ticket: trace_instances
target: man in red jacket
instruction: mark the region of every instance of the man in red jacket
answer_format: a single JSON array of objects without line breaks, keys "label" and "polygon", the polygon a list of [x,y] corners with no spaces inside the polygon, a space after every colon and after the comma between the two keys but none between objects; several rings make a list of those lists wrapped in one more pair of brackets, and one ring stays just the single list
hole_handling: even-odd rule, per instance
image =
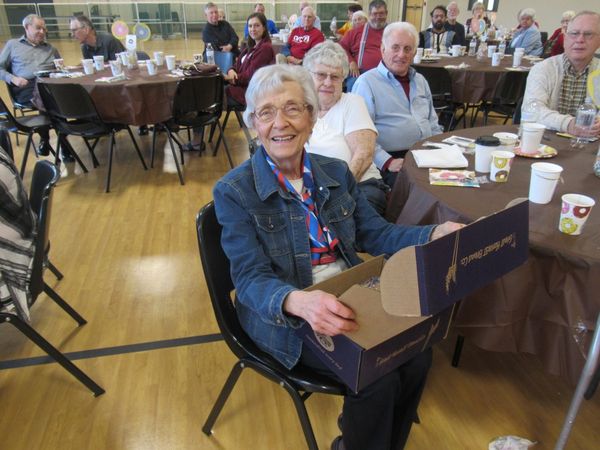
[{"label": "man in red jacket", "polygon": [[305,7],[302,11],[302,26],[294,29],[291,33],[288,39],[288,47],[287,52],[284,50],[289,64],[301,65],[305,54],[312,48],[319,43],[324,42],[325,38],[321,31],[314,27],[316,16],[314,10],[310,7]]},{"label": "man in red jacket", "polygon": [[350,64],[350,70],[348,78],[346,80],[346,88],[349,93],[352,89],[353,83],[360,74],[378,66],[381,59],[381,42],[384,29],[387,23],[387,6],[384,0],[372,0],[369,5],[369,20],[364,26],[352,29],[346,33],[340,44],[346,51]]}]

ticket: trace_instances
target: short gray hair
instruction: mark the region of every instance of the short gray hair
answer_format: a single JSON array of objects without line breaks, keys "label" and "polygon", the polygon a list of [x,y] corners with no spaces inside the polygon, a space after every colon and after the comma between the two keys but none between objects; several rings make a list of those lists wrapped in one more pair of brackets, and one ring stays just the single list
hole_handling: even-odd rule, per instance
[{"label": "short gray hair", "polygon": [[571,10],[566,10],[568,11],[563,12],[561,18],[564,19],[572,20],[576,15],[575,11]]},{"label": "short gray hair", "polygon": [[368,21],[368,17],[366,13],[362,10],[361,10],[354,12],[352,16],[352,20],[353,20],[357,17],[362,17],[366,20]]},{"label": "short gray hair", "polygon": [[581,16],[592,16],[597,18],[598,24],[599,33],[600,31],[600,14],[594,11],[586,10],[578,12],[570,21],[569,23],[569,27],[573,21],[577,18]]},{"label": "short gray hair", "polygon": [[473,11],[476,9],[480,8],[484,10],[485,10],[485,7],[483,2],[481,1],[477,1],[474,3],[473,4],[471,8],[471,11]]},{"label": "short gray hair", "polygon": [[411,23],[407,22],[394,22],[387,25],[383,33],[382,40],[382,44],[387,47],[387,42],[391,33],[395,31],[402,31],[410,34],[413,38],[415,46],[415,50],[419,44],[419,34],[415,27]]},{"label": "short gray hair", "polygon": [[346,51],[338,44],[328,40],[317,45],[307,52],[303,60],[303,66],[310,71],[313,71],[316,65],[320,64],[335,68],[341,68],[344,80],[348,76],[349,70],[349,63]]},{"label": "short gray hair", "polygon": [[306,69],[300,66],[281,64],[276,64],[263,67],[256,71],[252,77],[246,91],[245,97],[247,106],[243,114],[244,120],[246,124],[249,128],[254,128],[252,117],[256,109],[256,104],[259,99],[264,97],[274,90],[281,87],[286,82],[295,82],[299,84],[304,94],[304,100],[308,107],[311,114],[311,121],[313,125],[317,121],[319,108],[318,98],[312,77]]},{"label": "short gray hair", "polygon": [[520,21],[522,17],[529,17],[533,19],[535,19],[536,11],[532,8],[523,8],[519,13],[518,18]]},{"label": "short gray hair", "polygon": [[36,14],[28,14],[22,21],[22,25],[24,28],[28,26],[28,25],[32,25],[34,20],[38,19],[40,20],[44,20],[44,19]]},{"label": "short gray hair", "polygon": [[215,8],[219,9],[218,8],[216,4],[212,2],[209,2],[205,4],[204,9],[205,14],[209,9]]}]

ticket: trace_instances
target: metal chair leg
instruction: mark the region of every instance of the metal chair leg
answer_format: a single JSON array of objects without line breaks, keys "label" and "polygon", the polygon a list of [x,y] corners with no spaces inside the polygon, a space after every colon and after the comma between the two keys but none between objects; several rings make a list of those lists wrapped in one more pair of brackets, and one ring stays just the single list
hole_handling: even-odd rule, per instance
[{"label": "metal chair leg", "polygon": [[170,131],[168,129],[167,131],[167,135],[172,153],[181,185],[185,185],[184,181],[180,166],[174,146],[173,142],[173,138]]},{"label": "metal chair leg", "polygon": [[57,279],[57,280],[61,280],[65,277],[64,276],[57,267],[53,265],[51,261],[47,258],[46,259],[46,263],[49,270],[54,274]]},{"label": "metal chair leg", "polygon": [[26,144],[23,158],[20,171],[20,177],[23,178],[30,149],[32,145],[33,133],[29,133],[28,135]]},{"label": "metal chair leg", "polygon": [[216,123],[218,127],[220,132],[216,147],[215,148],[213,152],[213,156],[217,156],[216,155],[218,148],[219,143],[222,139],[230,166],[233,170],[234,167],[229,148],[224,135],[224,131],[219,122],[217,121]]},{"label": "metal chair leg", "polygon": [[[145,161],[133,134],[129,126],[126,127],[126,128],[129,134],[134,145],[136,151],[141,162],[145,171],[147,168]],[[113,140],[114,138],[114,131],[113,133]]]},{"label": "metal chair leg", "polygon": [[110,184],[112,172],[113,154],[115,143],[115,132],[114,129],[111,133],[110,139],[109,154],[109,163],[107,177],[106,182],[105,193],[111,192],[110,191]]},{"label": "metal chair leg", "polygon": [[73,318],[77,322],[79,326],[85,325],[88,322],[73,308],[57,293],[50,287],[44,282],[44,291],[53,301]]},{"label": "metal chair leg", "polygon": [[0,313],[0,321],[10,323],[50,356],[79,381],[92,391],[95,397],[102,394],[106,391],[96,383],[74,364],[62,353],[53,346],[30,326],[15,315],[6,313]]},{"label": "metal chair leg", "polygon": [[304,400],[297,390],[286,382],[282,382],[281,384],[286,390],[292,399],[298,415],[309,450],[318,450],[317,444],[309,417],[305,405]]},{"label": "metal chair leg", "polygon": [[239,360],[233,367],[211,411],[202,428],[202,431],[209,436],[212,434],[212,429],[220,413],[233,389],[244,367],[243,362]]},{"label": "metal chair leg", "polygon": [[456,341],[454,353],[452,359],[452,363],[451,363],[453,367],[458,367],[464,342],[464,336],[460,335],[458,335]]}]

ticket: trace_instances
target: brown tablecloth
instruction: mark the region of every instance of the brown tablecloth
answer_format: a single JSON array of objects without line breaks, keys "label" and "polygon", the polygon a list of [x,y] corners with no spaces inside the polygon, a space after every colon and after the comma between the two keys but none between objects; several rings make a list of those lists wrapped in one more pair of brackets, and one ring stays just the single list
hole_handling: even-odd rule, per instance
[{"label": "brown tablecloth", "polygon": [[[163,65],[156,76],[149,76],[145,67],[133,70],[126,70],[128,80],[111,83],[95,82],[98,78],[112,76],[109,67],[92,75],[75,78],[44,78],[38,79],[38,83],[57,83],[80,84],[90,93],[100,116],[105,122],[138,125],[153,124],[165,121],[171,117],[173,99],[175,94],[179,78],[169,76],[167,70]],[[32,102],[43,111],[43,105],[36,88]]]},{"label": "brown tablecloth", "polygon": [[[455,102],[473,104],[478,103],[483,100],[490,101],[493,99],[494,90],[499,80],[503,74],[509,72],[508,68],[512,67],[512,56],[507,55],[501,61],[500,66],[494,67],[491,64],[491,58],[485,57],[482,61],[478,61],[476,57],[472,56],[454,57],[443,57],[439,60],[432,62],[418,64],[417,66],[444,67],[448,65],[459,66],[462,62],[470,66],[464,69],[448,69],[452,79],[452,97]],[[522,75],[524,83],[529,72],[525,70],[518,72]],[[530,67],[530,63],[525,59],[521,64],[525,67]]]},{"label": "brown tablecloth", "polygon": [[[543,142],[557,149],[559,155],[546,161],[558,164],[564,168],[563,183],[559,184],[551,202],[546,205],[530,204],[530,256],[526,264],[463,300],[459,306],[454,324],[468,340],[482,348],[495,351],[525,352],[537,355],[548,372],[564,377],[575,385],[585,361],[584,357],[600,308],[600,208],[593,209],[581,236],[568,236],[557,230],[562,197],[566,193],[581,193],[600,200],[600,179],[593,174],[593,164],[599,143],[589,144],[583,149],[570,149],[569,140],[547,131]],[[468,222],[501,209],[513,198],[528,196],[531,163],[539,160],[516,157],[507,183],[486,183],[477,188],[431,186],[428,180],[428,170],[417,168],[410,151],[392,193],[388,207],[388,219],[404,224],[423,224],[438,223],[448,220]],[[516,132],[516,126],[495,126],[462,130],[433,137],[429,141],[438,141],[453,134],[473,138],[499,131]],[[470,169],[474,167],[473,156],[468,156]]]}]

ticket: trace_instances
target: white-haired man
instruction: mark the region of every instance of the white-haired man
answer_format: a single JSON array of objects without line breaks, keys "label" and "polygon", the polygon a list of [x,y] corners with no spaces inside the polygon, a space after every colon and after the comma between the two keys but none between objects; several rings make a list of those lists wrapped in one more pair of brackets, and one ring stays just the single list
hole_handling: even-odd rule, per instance
[{"label": "white-haired man", "polygon": [[204,6],[204,11],[207,22],[202,31],[202,38],[206,47],[210,43],[215,51],[232,52],[237,55],[239,52],[238,48],[239,38],[232,26],[225,20],[219,20],[218,7],[213,2],[209,2]]},{"label": "white-haired man", "polygon": [[316,16],[312,7],[308,6],[302,10],[302,26],[293,29],[289,37],[287,46],[282,49],[282,54],[286,56],[289,64],[301,65],[305,54],[312,48],[325,40],[323,33],[318,29],[314,27]]},{"label": "white-haired man", "polygon": [[[564,39],[564,54],[551,57],[533,66],[528,77],[524,99],[524,105],[531,100],[536,100],[540,106],[537,120],[548,128],[581,136],[582,132],[575,127],[575,116],[577,108],[583,103],[587,94],[588,75],[600,68],[600,59],[593,54],[600,46],[600,14],[592,11],[581,11],[569,23]],[[589,133],[592,136],[600,137],[600,120],[598,116]]]},{"label": "white-haired man", "polygon": [[519,27],[513,36],[510,45],[510,51],[513,52],[517,48],[525,48],[525,55],[541,56],[543,51],[540,32],[535,23],[535,10],[531,8],[525,8],[518,14],[519,23]]},{"label": "white-haired man", "polygon": [[403,159],[393,159],[389,152],[401,157],[416,142],[442,132],[433,104],[430,88],[425,78],[414,70],[410,65],[417,48],[419,37],[418,32],[412,24],[405,22],[394,22],[385,28],[382,38],[381,50],[382,60],[377,67],[361,75],[354,85],[353,92],[364,98],[371,117],[378,131],[377,146],[373,160],[382,173],[384,179],[389,186],[393,185],[397,173],[401,167]]},{"label": "white-haired man", "polygon": [[[304,0],[300,2],[299,7],[299,12],[300,12],[295,21],[292,28],[302,27],[303,26],[302,21],[302,13],[305,8],[310,6],[310,2]],[[318,15],[316,15],[316,10],[315,13],[314,28],[321,30],[321,23],[320,19]]]},{"label": "white-haired man", "polygon": [[[46,41],[46,29],[44,19],[34,14],[30,14],[23,19],[22,24],[26,33],[19,39],[10,39],[5,45],[0,53],[0,78],[6,82],[16,102],[25,105],[30,105],[33,94],[36,79],[35,72],[42,70],[49,70],[54,68],[53,60],[60,57],[59,51]],[[42,141],[37,150],[40,155],[49,155],[50,147],[47,131],[41,135]]]},{"label": "white-haired man", "polygon": [[447,12],[447,20],[444,26],[446,30],[454,31],[456,36],[457,41],[457,45],[466,45],[465,31],[465,27],[462,23],[458,22],[458,18],[460,11],[457,2],[453,1],[446,6]]}]

